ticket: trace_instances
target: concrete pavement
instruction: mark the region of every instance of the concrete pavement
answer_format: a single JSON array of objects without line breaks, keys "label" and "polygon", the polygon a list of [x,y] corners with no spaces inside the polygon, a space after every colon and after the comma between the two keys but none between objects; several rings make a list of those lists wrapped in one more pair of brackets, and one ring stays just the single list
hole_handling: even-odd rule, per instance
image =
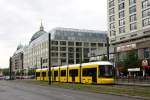
[{"label": "concrete pavement", "polygon": [[35,85],[24,83],[19,83],[11,81],[0,81],[0,100],[140,100],[142,99],[131,98],[123,96],[108,95],[106,94],[92,93],[86,92],[75,90],[66,89],[51,87]]}]

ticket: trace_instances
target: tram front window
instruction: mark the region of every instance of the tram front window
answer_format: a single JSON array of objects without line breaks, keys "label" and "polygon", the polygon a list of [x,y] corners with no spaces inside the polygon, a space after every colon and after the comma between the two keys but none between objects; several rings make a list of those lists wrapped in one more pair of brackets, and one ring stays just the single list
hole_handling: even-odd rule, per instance
[{"label": "tram front window", "polygon": [[113,76],[113,66],[111,65],[100,65],[99,68],[99,77],[112,78]]}]

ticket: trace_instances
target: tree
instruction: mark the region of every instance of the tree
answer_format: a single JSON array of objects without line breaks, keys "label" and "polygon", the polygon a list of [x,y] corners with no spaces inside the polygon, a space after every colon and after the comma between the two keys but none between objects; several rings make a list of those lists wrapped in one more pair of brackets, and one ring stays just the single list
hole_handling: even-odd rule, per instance
[{"label": "tree", "polygon": [[2,69],[2,70],[4,76],[8,76],[10,74],[9,69],[10,68],[5,68],[7,69]]},{"label": "tree", "polygon": [[108,61],[108,57],[104,55],[103,55],[101,59],[101,61]]},{"label": "tree", "polygon": [[124,56],[123,61],[123,65],[126,69],[131,68],[135,68],[140,67],[140,62],[138,58],[138,55],[136,51],[131,51],[127,52],[128,53]]}]

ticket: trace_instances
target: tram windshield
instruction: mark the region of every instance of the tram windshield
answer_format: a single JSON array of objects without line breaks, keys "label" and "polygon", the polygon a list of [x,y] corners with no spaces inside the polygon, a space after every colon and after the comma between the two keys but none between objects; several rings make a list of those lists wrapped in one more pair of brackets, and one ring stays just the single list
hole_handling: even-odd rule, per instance
[{"label": "tram windshield", "polygon": [[113,77],[113,66],[111,65],[100,65],[99,68],[99,77],[104,77],[109,78]]}]

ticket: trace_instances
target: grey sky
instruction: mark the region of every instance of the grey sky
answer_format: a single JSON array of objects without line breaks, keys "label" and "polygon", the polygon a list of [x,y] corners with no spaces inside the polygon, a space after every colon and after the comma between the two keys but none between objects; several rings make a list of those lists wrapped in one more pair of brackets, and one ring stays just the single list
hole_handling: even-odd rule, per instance
[{"label": "grey sky", "polygon": [[45,28],[46,31],[50,31],[53,28],[57,27],[76,28],[82,29],[99,30],[107,30],[107,0],[0,0],[0,68],[8,67],[9,65],[9,57],[12,56],[16,49],[17,45],[21,43],[24,44],[28,44],[29,41],[31,37],[35,32],[39,30],[40,23],[41,19],[43,20],[43,24]]}]

